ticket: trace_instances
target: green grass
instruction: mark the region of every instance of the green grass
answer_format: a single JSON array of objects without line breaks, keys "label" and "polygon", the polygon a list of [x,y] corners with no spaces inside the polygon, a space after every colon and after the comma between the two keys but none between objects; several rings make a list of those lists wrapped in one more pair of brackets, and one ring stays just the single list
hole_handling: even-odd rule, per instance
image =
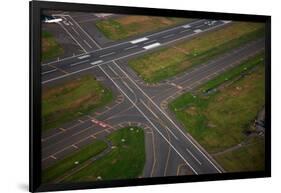
[{"label": "green grass", "polygon": [[[113,133],[107,138],[116,148],[112,149],[112,151],[100,159],[87,166],[78,172],[68,178],[65,179],[65,182],[90,181],[96,181],[99,175],[103,180],[124,179],[135,178],[142,174],[145,162],[145,151],[144,132],[142,129],[134,127],[121,129]],[[132,132],[130,128],[135,128]],[[121,139],[125,139],[124,143]]]},{"label": "green grass", "polygon": [[41,61],[47,61],[45,60],[53,59],[63,54],[64,52],[63,48],[61,47],[55,39],[52,34],[46,31],[42,31],[42,48]]},{"label": "green grass", "polygon": [[194,66],[205,62],[217,56],[251,41],[264,36],[264,25],[258,23],[236,22],[226,27],[207,33],[203,34],[179,44],[158,50],[130,60],[129,64],[144,81],[148,83],[155,83],[176,75]]},{"label": "green grass", "polygon": [[53,128],[58,127],[62,124],[72,120],[86,114],[93,112],[96,108],[101,107],[113,100],[113,95],[111,91],[99,83],[93,76],[88,75],[67,82],[63,84],[50,88],[44,89],[42,93],[42,129],[47,130]]},{"label": "green grass", "polygon": [[251,144],[233,151],[229,152],[216,156],[215,157],[216,160],[223,166],[225,170],[229,172],[254,171],[262,171],[264,170],[265,148],[264,139],[255,137],[257,138],[252,139]]},{"label": "green grass", "polygon": [[74,162],[79,161],[79,165],[91,158],[102,152],[102,151],[106,149],[107,145],[105,142],[101,141],[95,141],[77,152],[64,159],[59,161],[50,167],[42,171],[42,182],[44,183],[48,183],[53,181],[57,178],[64,174],[66,172],[76,167],[77,166]]},{"label": "green grass", "polygon": [[142,34],[146,32],[158,30],[173,26],[180,23],[190,20],[192,19],[179,18],[163,17],[140,16],[122,16],[124,17],[115,18],[111,18],[103,20],[97,21],[96,24],[97,28],[109,39],[114,40],[119,40],[127,38],[133,36]]},{"label": "green grass", "polygon": [[[249,125],[255,118],[258,112],[264,104],[264,68],[263,61],[261,61],[261,54],[245,62],[239,67],[235,68],[207,83],[193,93],[188,93],[184,94],[171,103],[169,104],[169,108],[174,112],[178,120],[182,122],[189,133],[210,153],[215,153],[238,144],[246,138],[244,133],[249,129]],[[255,65],[257,69],[254,72],[236,81],[227,87],[207,95],[202,90],[202,88],[213,88],[213,86],[225,81],[224,77],[232,78],[241,73],[244,69],[244,67],[254,67]]]}]

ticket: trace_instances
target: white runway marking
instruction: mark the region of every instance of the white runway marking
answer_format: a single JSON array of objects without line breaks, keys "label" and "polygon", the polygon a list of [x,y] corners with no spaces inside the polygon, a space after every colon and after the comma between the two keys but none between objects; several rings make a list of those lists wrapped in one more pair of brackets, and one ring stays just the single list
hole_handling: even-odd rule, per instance
[{"label": "white runway marking", "polygon": [[128,47],[123,50],[128,50],[138,47],[138,45],[133,45],[135,46]]},{"label": "white runway marking", "polygon": [[89,59],[87,60],[86,60],[78,62],[71,64],[69,65],[71,66],[75,66],[80,64],[83,63],[90,61]]},{"label": "white runway marking", "polygon": [[150,49],[160,46],[161,44],[157,42],[157,43],[152,44],[144,47],[143,48],[147,50]]},{"label": "white runway marking", "polygon": [[50,73],[56,71],[58,69],[53,69],[42,73],[42,75]]},{"label": "white runway marking", "polygon": [[201,166],[202,164],[194,155],[193,153],[192,155],[192,152],[186,148],[186,151],[198,162]]},{"label": "white runway marking", "polygon": [[181,26],[184,28],[188,28],[192,27],[188,24],[186,25]]},{"label": "white runway marking", "polygon": [[91,63],[93,65],[98,64],[104,61],[102,60],[97,60],[99,61],[95,61]]},{"label": "white runway marking", "polygon": [[203,31],[201,29],[197,29],[193,31],[196,33],[199,33]]},{"label": "white runway marking", "polygon": [[190,31],[190,29],[186,29],[186,30],[181,31],[178,33],[183,33],[187,31]]},{"label": "white runway marking", "polygon": [[90,48],[92,48],[92,47],[87,41],[83,39],[84,43]]},{"label": "white runway marking", "polygon": [[145,38],[141,38],[131,41],[129,42],[133,44],[134,44],[142,42],[148,40],[148,38],[144,37]]},{"label": "white runway marking", "polygon": [[112,53],[103,54],[105,55],[100,55],[100,58],[105,57],[116,53],[114,52],[110,52]]},{"label": "white runway marking", "polygon": [[85,55],[78,57],[78,59],[82,59],[90,57],[90,55]]},{"label": "white runway marking", "polygon": [[171,34],[167,35],[162,37],[164,39],[174,36],[176,34]]}]

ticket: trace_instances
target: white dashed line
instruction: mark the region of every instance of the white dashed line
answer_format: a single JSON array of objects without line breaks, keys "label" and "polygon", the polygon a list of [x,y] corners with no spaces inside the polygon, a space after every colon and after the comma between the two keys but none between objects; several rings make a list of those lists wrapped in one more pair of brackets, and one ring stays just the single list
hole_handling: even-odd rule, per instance
[{"label": "white dashed line", "polygon": [[129,42],[133,44],[134,44],[142,42],[148,40],[148,38],[144,37],[145,38],[141,38],[131,41]]},{"label": "white dashed line", "polygon": [[105,57],[116,53],[114,52],[110,52],[112,53],[103,54],[105,55],[100,55],[100,58]]},{"label": "white dashed line", "polygon": [[78,62],[71,64],[70,65],[70,66],[74,66],[87,62],[91,60],[88,60],[90,59]]},{"label": "white dashed line", "polygon": [[99,61],[95,61],[91,63],[93,65],[98,64],[104,61],[102,60],[97,60]]},{"label": "white dashed line", "polygon": [[138,45],[133,45],[135,46],[128,47],[123,50],[128,50],[138,47]]},{"label": "white dashed line", "polygon": [[78,57],[78,59],[82,59],[90,57],[90,55],[85,55]]},{"label": "white dashed line", "polygon": [[56,71],[58,69],[53,69],[42,73],[42,75],[50,73]]}]

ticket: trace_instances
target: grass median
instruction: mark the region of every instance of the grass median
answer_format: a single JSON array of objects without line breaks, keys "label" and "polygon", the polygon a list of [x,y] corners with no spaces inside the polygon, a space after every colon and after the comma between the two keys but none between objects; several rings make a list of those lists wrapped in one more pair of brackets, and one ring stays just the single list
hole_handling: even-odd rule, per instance
[{"label": "grass median", "polygon": [[104,19],[106,20],[101,20],[97,22],[96,23],[97,28],[109,39],[114,40],[119,40],[127,38],[133,36],[142,34],[146,32],[149,32],[158,30],[173,26],[187,21],[191,21],[191,19],[180,18],[166,17],[141,16],[123,16],[123,17]]},{"label": "grass median", "polygon": [[44,89],[42,93],[42,129],[47,130],[53,128],[58,127],[62,124],[84,115],[88,114],[92,112],[96,109],[103,106],[113,100],[113,95],[111,91],[105,87],[92,76],[88,75],[75,79],[54,87]]},{"label": "grass median", "polygon": [[69,182],[105,180],[111,180],[122,179],[137,178],[142,172],[144,167],[145,161],[145,151],[144,132],[141,128],[133,127],[127,127],[129,128],[124,128],[117,131],[108,136],[107,140],[111,142],[112,146],[112,150],[107,154],[103,157],[97,160],[91,164],[85,167],[73,175],[66,178],[64,182]]},{"label": "grass median", "polygon": [[194,38],[175,45],[152,52],[130,60],[129,64],[144,81],[148,83],[155,83],[176,75],[195,65],[205,62],[217,56],[240,46],[246,43],[264,36],[264,24],[260,23],[242,22],[234,22],[229,25],[211,32],[201,34]]},{"label": "grass median", "polygon": [[44,61],[51,59],[53,59],[63,54],[64,50],[63,49],[58,43],[50,32],[44,31],[42,31],[42,56],[41,60]]},{"label": "grass median", "polygon": [[106,149],[107,145],[105,142],[101,141],[97,141],[93,143],[88,145],[82,149],[77,152],[76,152],[62,160],[59,161],[50,167],[42,171],[42,182],[45,183],[49,183],[53,181],[57,178],[69,171],[77,166],[78,165],[74,163],[79,163],[79,165],[80,165],[87,160],[97,155]]},{"label": "grass median", "polygon": [[[210,81],[193,92],[184,94],[169,104],[170,110],[174,112],[178,120],[182,122],[186,129],[209,153],[214,154],[224,151],[239,144],[248,139],[247,132],[253,129],[251,126],[255,119],[258,113],[264,107],[264,62],[263,60],[264,54],[262,53],[244,62],[239,66],[230,70]],[[253,160],[260,160],[256,163],[263,163],[264,158],[262,152],[264,151],[263,146],[251,146],[238,148],[236,151],[232,151],[215,157],[224,168],[228,171],[252,170]],[[259,170],[262,165],[254,168]],[[257,144],[257,141],[252,142]],[[248,160],[247,164],[245,160]]]}]

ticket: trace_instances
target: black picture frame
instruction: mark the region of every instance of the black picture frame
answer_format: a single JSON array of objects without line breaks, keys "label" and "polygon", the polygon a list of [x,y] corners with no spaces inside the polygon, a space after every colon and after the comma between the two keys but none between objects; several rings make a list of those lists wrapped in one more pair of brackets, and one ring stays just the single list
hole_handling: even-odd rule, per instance
[{"label": "black picture frame", "polygon": [[[116,6],[85,4],[39,1],[30,1],[29,4],[30,15],[29,20],[30,24],[30,77],[29,81],[30,85],[30,132],[30,166],[29,164],[30,172],[29,179],[30,183],[29,192],[48,191],[71,190],[82,189],[116,187],[146,185],[205,181],[237,179],[267,177],[271,177],[271,17],[264,15],[254,15],[210,12],[192,11],[148,8]],[[265,124],[266,131],[265,134],[265,170],[261,172],[248,172],[230,173],[186,176],[168,177],[145,178],[122,180],[87,182],[75,183],[55,184],[41,185],[41,128],[41,113],[41,70],[40,65],[41,51],[41,27],[40,14],[44,9],[51,10],[76,11],[81,12],[94,12],[148,15],[157,16],[191,17],[196,18],[232,20],[245,21],[251,21],[266,22],[265,64],[266,68],[265,113],[266,111]]]}]

